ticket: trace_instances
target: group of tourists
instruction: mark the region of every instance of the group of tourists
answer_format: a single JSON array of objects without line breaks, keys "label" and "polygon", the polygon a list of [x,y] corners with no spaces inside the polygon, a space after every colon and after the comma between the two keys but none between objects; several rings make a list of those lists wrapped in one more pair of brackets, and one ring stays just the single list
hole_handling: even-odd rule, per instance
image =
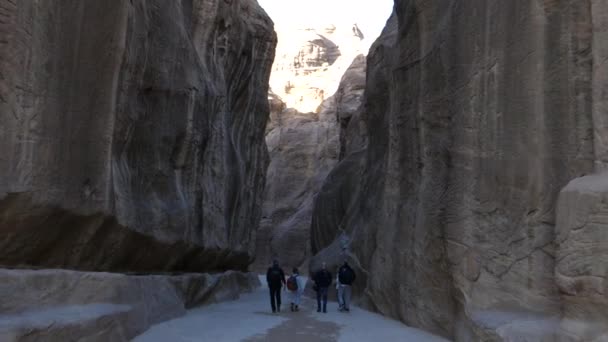
[{"label": "group of tourists", "polygon": [[[287,279],[277,260],[274,260],[272,266],[268,268],[266,277],[270,294],[272,313],[281,312],[281,291],[284,287],[289,293],[290,307],[292,312],[299,311],[302,295],[304,291],[306,283],[305,279],[301,277],[297,268],[293,268],[292,273]],[[339,306],[339,311],[350,311],[350,304],[352,293],[352,285],[356,278],[356,274],[346,260],[338,269],[336,280],[336,287]],[[312,288],[316,292],[317,306],[317,312],[327,313],[327,300],[329,289],[333,281],[333,277],[325,262],[323,262],[320,270],[314,272],[312,279],[314,283]]]}]

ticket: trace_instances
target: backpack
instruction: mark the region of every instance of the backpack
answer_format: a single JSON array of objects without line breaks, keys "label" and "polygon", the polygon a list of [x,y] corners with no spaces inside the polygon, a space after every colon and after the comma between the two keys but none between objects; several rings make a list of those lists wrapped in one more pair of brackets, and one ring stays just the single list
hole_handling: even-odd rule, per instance
[{"label": "backpack", "polygon": [[281,270],[278,268],[273,267],[270,271],[269,278],[272,284],[277,284],[281,283]]},{"label": "backpack", "polygon": [[328,287],[332,282],[332,276],[330,272],[326,270],[321,270],[316,273],[314,279],[315,282],[318,286],[320,288],[324,287]]},{"label": "backpack", "polygon": [[287,281],[287,289],[291,291],[295,291],[299,288],[298,287],[296,276],[293,275],[289,277]]},{"label": "backpack", "polygon": [[349,267],[341,267],[339,275],[339,279],[340,283],[348,285],[352,284],[354,280],[354,271]]}]

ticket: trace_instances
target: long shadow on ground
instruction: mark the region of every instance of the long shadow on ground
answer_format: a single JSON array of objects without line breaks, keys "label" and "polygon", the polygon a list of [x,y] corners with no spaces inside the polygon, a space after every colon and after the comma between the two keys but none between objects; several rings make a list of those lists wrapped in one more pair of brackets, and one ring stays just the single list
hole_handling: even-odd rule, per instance
[{"label": "long shadow on ground", "polygon": [[[309,308],[312,301],[305,299],[303,309],[298,312],[284,312],[278,315],[288,320],[262,334],[259,334],[245,340],[245,342],[281,342],[285,341],[296,342],[307,342],[311,341],[326,342],[331,342],[338,341],[340,326],[332,322],[323,322],[314,318],[312,312]],[[255,312],[255,314],[266,315],[276,315],[271,313],[261,312]]]}]

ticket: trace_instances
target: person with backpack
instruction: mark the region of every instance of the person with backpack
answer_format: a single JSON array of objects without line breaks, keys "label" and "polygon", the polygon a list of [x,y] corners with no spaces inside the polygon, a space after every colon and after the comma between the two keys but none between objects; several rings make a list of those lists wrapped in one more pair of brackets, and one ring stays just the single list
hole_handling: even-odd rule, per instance
[{"label": "person with backpack", "polygon": [[287,283],[287,288],[290,294],[291,310],[293,312],[299,311],[299,307],[301,300],[301,298],[305,288],[305,279],[299,276],[299,272],[297,268],[293,268],[292,275],[288,278]]},{"label": "person with backpack", "polygon": [[339,268],[338,273],[338,300],[340,307],[340,311],[350,311],[350,302],[352,294],[352,285],[356,278],[356,275],[354,271],[350,266],[346,260],[343,265]]},{"label": "person with backpack", "polygon": [[330,272],[326,268],[326,263],[323,261],[321,270],[315,273],[313,278],[317,294],[317,312],[321,312],[321,307],[325,314],[326,313],[328,289],[332,282],[332,276]]},{"label": "person with backpack", "polygon": [[283,270],[281,269],[277,260],[274,260],[272,266],[268,268],[266,278],[268,286],[270,293],[270,297],[272,312],[280,312],[281,302],[281,291],[282,285],[286,285],[285,276]]}]

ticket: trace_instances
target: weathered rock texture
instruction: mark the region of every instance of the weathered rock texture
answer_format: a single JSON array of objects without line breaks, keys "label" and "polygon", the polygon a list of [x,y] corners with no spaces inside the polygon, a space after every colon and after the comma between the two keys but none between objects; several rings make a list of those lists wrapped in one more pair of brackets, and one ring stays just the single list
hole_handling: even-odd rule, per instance
[{"label": "weathered rock texture", "polygon": [[183,315],[189,307],[209,304],[219,301],[239,298],[240,292],[248,292],[260,285],[257,275],[233,272],[214,275],[204,274],[191,274],[179,276],[133,276],[111,273],[99,273],[52,270],[34,271],[12,270],[0,270],[0,293],[4,294],[0,307],[0,340],[4,342],[19,341],[128,341],[148,329],[151,325]]},{"label": "weathered rock texture", "polygon": [[604,173],[600,175],[588,176],[573,180],[562,191],[559,198],[557,209],[556,265],[555,272],[557,285],[562,299],[562,329],[571,337],[579,337],[585,340],[608,340],[608,184],[608,174]]},{"label": "weathered rock texture", "polygon": [[273,258],[278,258],[284,266],[292,267],[302,265],[310,254],[310,225],[312,214],[312,203],[314,194],[318,191],[326,175],[338,161],[338,127],[334,111],[323,111],[319,114],[311,113],[303,114],[294,109],[287,109],[277,115],[281,123],[267,134],[267,141],[271,158],[267,176],[267,184],[263,205],[263,217],[258,231],[255,269],[264,270]]},{"label": "weathered rock texture", "polygon": [[[365,56],[345,55],[340,59],[350,59],[351,65],[342,76],[334,95],[322,101],[308,98],[308,103],[317,101],[316,112],[303,113],[283,102],[281,98],[274,93],[270,95],[271,109],[271,119],[268,125],[266,139],[271,160],[268,170],[263,206],[263,217],[258,234],[255,269],[264,270],[273,258],[278,258],[282,264],[288,268],[305,264],[310,254],[310,231],[313,199],[330,170],[337,164],[339,157],[339,131],[341,122],[346,122],[361,102],[365,81]],[[324,87],[329,88],[333,87],[331,74],[336,70],[330,70],[326,72],[327,79]],[[295,75],[292,82],[297,83],[300,79]],[[323,74],[319,71],[315,71],[318,77]]]},{"label": "weathered rock texture", "polygon": [[357,55],[365,53],[366,42],[362,33],[357,26],[341,25],[337,26],[330,24],[320,28],[276,27],[279,40],[277,47],[276,58],[273,65],[270,85],[273,91],[285,103],[287,108],[292,108],[304,113],[313,112],[318,113],[321,103],[333,95],[337,90],[341,78]]},{"label": "weathered rock texture", "polygon": [[226,1],[215,0],[25,1],[1,0],[0,5],[0,168],[0,265],[47,266],[90,270],[175,271],[204,271],[222,269],[245,269],[253,258],[256,227],[260,218],[260,205],[268,158],[263,136],[268,115],[268,81],[276,40],[272,23],[254,0]]},{"label": "weathered rock texture", "polygon": [[559,191],[574,178],[606,168],[606,126],[606,76],[608,4],[601,1],[438,1],[396,0],[395,14],[368,56],[367,82],[363,110],[351,119],[344,134],[348,137],[343,161],[330,173],[315,203],[312,231],[312,269],[322,260],[337,262],[346,254],[361,274],[355,289],[364,304],[401,321],[462,341],[504,341],[604,340],[608,326],[606,298],[607,270],[599,261],[606,258],[605,186],[590,187],[585,184],[607,184],[605,176],[575,181],[563,191],[563,203],[556,207]]}]

